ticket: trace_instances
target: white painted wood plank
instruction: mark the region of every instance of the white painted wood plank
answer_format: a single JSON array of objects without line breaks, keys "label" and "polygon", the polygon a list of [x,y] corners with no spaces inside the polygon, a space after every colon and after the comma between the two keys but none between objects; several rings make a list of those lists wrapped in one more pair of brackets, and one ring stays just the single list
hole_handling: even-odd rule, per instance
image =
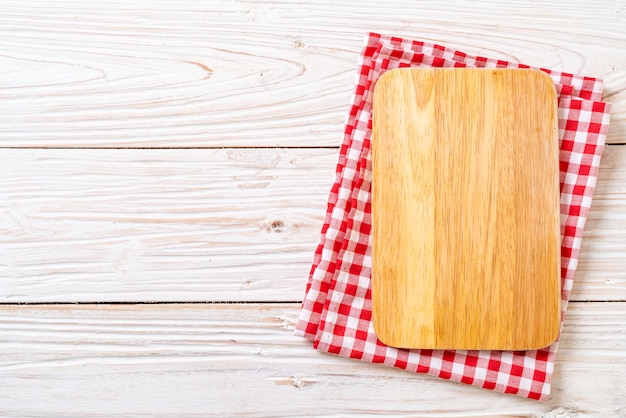
[{"label": "white painted wood plank", "polygon": [[[328,191],[333,180],[337,150],[310,149],[133,150],[2,149],[0,153],[0,269],[0,302],[233,301],[294,301],[301,300],[325,210]],[[606,149],[593,206],[586,229],[573,296],[577,300],[626,300],[626,242],[626,146],[611,146]]]},{"label": "white painted wood plank", "polygon": [[597,417],[623,417],[626,413],[626,339],[626,303],[572,303],[567,317],[555,368],[553,393],[549,401],[541,403],[429,377],[318,353],[305,340],[292,336],[292,326],[298,310],[298,305],[258,305],[22,306],[0,306],[0,415],[16,417],[167,416],[285,416],[330,415],[338,416],[385,413],[426,417],[560,416]]},{"label": "white painted wood plank", "polygon": [[297,300],[301,298],[319,234],[329,189],[333,179],[337,150],[226,149],[222,150],[5,150],[0,150],[0,191],[0,301],[6,302],[77,301],[217,301],[231,300],[256,301]]},{"label": "white painted wood plank", "polygon": [[603,155],[591,209],[585,228],[576,278],[571,297],[576,300],[626,300],[626,146],[607,146]]},{"label": "white painted wood plank", "polygon": [[313,2],[275,0],[237,2],[222,0],[200,2],[193,0],[167,1],[19,1],[1,0],[0,5],[0,146],[33,147],[168,147],[337,145],[342,138],[342,125],[347,111],[363,36],[368,30],[415,37],[459,47],[467,51],[606,79],[606,99],[614,103],[613,123],[608,141],[623,143],[626,136],[626,4],[621,0],[591,2],[587,0],[518,2],[511,0],[465,2],[461,0],[395,1],[318,0]]}]

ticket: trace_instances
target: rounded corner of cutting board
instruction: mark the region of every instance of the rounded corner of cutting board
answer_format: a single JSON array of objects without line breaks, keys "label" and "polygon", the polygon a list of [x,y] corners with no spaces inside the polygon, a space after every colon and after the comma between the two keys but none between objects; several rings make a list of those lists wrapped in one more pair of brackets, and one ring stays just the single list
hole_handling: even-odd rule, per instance
[{"label": "rounded corner of cutting board", "polygon": [[375,334],[378,340],[387,346],[399,348],[399,345],[397,341],[393,340],[389,332],[390,328],[380,323],[379,316],[378,314],[381,313],[381,310],[375,308],[375,305],[373,305],[372,312],[372,326]]},{"label": "rounded corner of cutting board", "polygon": [[541,88],[542,87],[549,91],[554,93],[554,98],[555,102],[558,98],[556,88],[553,80],[549,74],[539,69],[530,70],[528,69],[520,69],[520,71],[525,71],[531,73],[534,77],[538,85],[542,84]]},{"label": "rounded corner of cutting board", "polygon": [[386,71],[376,79],[373,91],[374,100],[389,91],[390,86],[394,84],[397,79],[401,79],[403,75],[407,73],[410,68],[396,68],[394,69],[390,69]]},{"label": "rounded corner of cutting board", "polygon": [[[372,249],[372,289],[374,328],[380,340],[386,344],[401,348],[527,350],[549,345],[557,339],[560,326],[560,309],[553,309],[560,301],[560,240],[558,170],[558,131],[554,129],[556,125],[556,90],[548,75],[540,71],[516,70],[491,70],[461,69],[426,73],[413,69],[401,69],[411,71],[411,76],[390,70],[380,78],[386,81],[376,87],[386,88],[385,98],[380,100],[373,115],[373,138],[380,144],[373,144],[372,149],[379,148],[377,153],[372,153]],[[441,145],[441,138],[429,139],[428,132],[450,129],[436,120],[435,115],[441,119],[440,107],[435,113],[431,101],[437,101],[437,94],[431,94],[426,100],[417,97],[420,92],[419,87],[427,78],[429,83],[440,83],[435,89],[461,88],[463,95],[472,94],[466,87],[492,83],[495,91],[499,90],[502,97],[494,108],[503,107],[516,116],[511,118],[519,123],[520,106],[510,105],[512,96],[522,102],[535,104],[538,108],[522,114],[534,114],[530,120],[539,125],[542,133],[554,141],[537,154],[527,154],[528,143],[516,143],[516,152],[507,154],[503,158],[523,158],[528,155],[535,156],[517,165],[517,170],[534,172],[536,182],[527,187],[539,187],[550,201],[540,208],[551,209],[541,217],[543,235],[551,244],[525,258],[534,262],[533,257],[544,257],[545,262],[533,277],[518,275],[514,278],[528,283],[525,288],[516,287],[514,298],[495,292],[494,297],[504,297],[500,304],[500,313],[513,319],[515,327],[505,332],[497,326],[492,330],[469,317],[466,327],[456,325],[453,333],[448,329],[451,325],[444,320],[433,321],[432,310],[443,310],[439,301],[418,292],[405,290],[415,286],[415,281],[393,282],[398,279],[390,274],[389,263],[406,263],[408,259],[416,257],[413,243],[421,238],[419,230],[405,223],[420,219],[419,213],[430,213],[428,208],[423,210],[402,200],[416,197],[413,188],[423,178],[423,173],[435,172],[437,164],[430,155],[414,157]],[[446,102],[447,109],[454,108],[471,127],[473,115],[462,115],[468,108],[468,97],[454,96]],[[455,290],[457,297],[467,300],[459,305],[476,313],[485,307],[477,304],[472,308],[472,287],[466,284]],[[449,168],[462,171],[480,170],[480,166],[454,153],[456,144],[451,144],[447,150],[469,166],[450,164]],[[516,234],[527,238],[516,238],[519,248],[538,242],[533,238],[535,230]],[[402,249],[391,250],[389,243],[400,247],[408,245],[414,253],[388,254]],[[532,326],[522,327],[521,322],[510,316],[521,313],[527,321],[532,321]],[[398,120],[398,115],[419,114],[419,121]],[[394,308],[380,307],[391,294],[394,300]],[[419,134],[406,131],[415,128],[415,123],[427,124],[418,128]],[[408,347],[390,336],[398,336],[404,342],[411,341]],[[398,182],[403,189],[397,195],[393,189]],[[475,251],[465,258],[471,260],[481,253]],[[436,285],[429,283],[426,292],[433,292]],[[428,248],[415,248],[430,257]],[[469,96],[470,105],[477,106],[476,98]],[[509,210],[517,211],[530,209],[520,209],[512,203]],[[409,267],[414,272],[433,271],[416,269],[414,264]],[[528,137],[532,137],[533,127],[524,131]],[[526,127],[514,125],[511,133]],[[490,332],[497,334],[498,338],[484,337]],[[543,136],[532,143],[540,147]],[[443,286],[456,286],[452,280]],[[542,163],[531,160],[538,155]],[[447,312],[440,318],[449,318],[451,313]],[[483,302],[489,304],[489,299],[482,295]],[[525,224],[530,228],[532,223],[526,218]],[[500,77],[496,75],[498,71],[508,75]],[[415,234],[409,240],[403,234]],[[468,77],[463,82],[454,77]],[[396,236],[386,235],[390,231],[395,231]],[[446,299],[448,308],[455,305]],[[415,146],[415,138],[423,142]],[[386,257],[384,263],[375,258]],[[523,309],[517,308],[520,303],[525,305]],[[493,135],[493,142],[501,136]],[[548,248],[550,254],[541,253]],[[490,158],[481,161],[491,163]],[[438,290],[440,296],[447,294]],[[485,222],[491,222],[484,215]],[[413,170],[418,165],[421,170]],[[390,198],[395,202],[389,205]],[[512,277],[504,278],[510,282]]]},{"label": "rounded corner of cutting board", "polygon": [[552,329],[550,333],[546,334],[543,338],[540,339],[538,338],[530,344],[525,346],[515,347],[508,348],[507,350],[514,351],[528,351],[539,350],[547,348],[553,344],[558,340],[560,333],[560,320],[559,318],[557,325]]}]

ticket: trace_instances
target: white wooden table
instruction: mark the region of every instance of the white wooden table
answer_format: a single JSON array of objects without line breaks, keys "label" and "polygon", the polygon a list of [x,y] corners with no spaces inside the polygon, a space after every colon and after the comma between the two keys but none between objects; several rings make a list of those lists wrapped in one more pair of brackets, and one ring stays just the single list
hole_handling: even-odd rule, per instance
[{"label": "white wooden table", "polygon": [[[0,0],[0,397],[0,416],[23,417],[157,416],[178,417],[221,415],[280,416],[389,414],[425,417],[454,416],[626,416],[626,146],[626,0],[452,1],[226,1],[196,0],[24,1]],[[358,54],[366,31],[411,36],[477,53],[605,79],[607,100],[613,104],[611,129],[580,258],[579,268],[557,358],[551,399],[542,403],[423,376],[321,354],[292,333],[321,224],[352,89]]]}]

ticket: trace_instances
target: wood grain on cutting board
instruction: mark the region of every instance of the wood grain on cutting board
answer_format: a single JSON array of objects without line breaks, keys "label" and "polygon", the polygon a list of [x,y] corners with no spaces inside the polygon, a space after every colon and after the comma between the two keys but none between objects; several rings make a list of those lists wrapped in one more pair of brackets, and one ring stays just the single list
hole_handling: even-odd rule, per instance
[{"label": "wood grain on cutting board", "polygon": [[547,346],[557,338],[559,324],[560,238],[556,94],[552,81],[543,72],[527,70],[433,69],[400,69],[387,72],[378,81],[374,95],[372,214],[373,218],[372,283],[374,326],[381,341],[393,346],[411,348],[468,349],[532,349]]}]

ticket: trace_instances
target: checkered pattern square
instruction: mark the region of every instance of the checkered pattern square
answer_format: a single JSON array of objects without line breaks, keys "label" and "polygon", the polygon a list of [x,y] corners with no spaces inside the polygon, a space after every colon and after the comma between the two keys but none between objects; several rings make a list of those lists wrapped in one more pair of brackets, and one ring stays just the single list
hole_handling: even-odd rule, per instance
[{"label": "checkered pattern square", "polygon": [[[525,65],[471,55],[435,44],[371,33],[367,37],[360,59],[356,83],[336,170],[336,179],[331,189],[319,244],[315,252],[300,316],[296,328],[296,334],[310,339],[318,350],[342,356],[428,374],[497,391],[545,401],[550,391],[550,383],[558,342],[539,350],[511,352],[507,351],[407,350],[386,346],[377,339],[371,320],[371,161],[370,148],[372,95],[375,82],[387,70],[404,67],[532,68]],[[562,249],[562,312],[564,316],[573,282],[584,225],[589,210],[609,122],[610,105],[602,102],[602,81],[597,79],[541,69],[553,78],[559,98],[558,105],[560,149],[561,221]]]}]

